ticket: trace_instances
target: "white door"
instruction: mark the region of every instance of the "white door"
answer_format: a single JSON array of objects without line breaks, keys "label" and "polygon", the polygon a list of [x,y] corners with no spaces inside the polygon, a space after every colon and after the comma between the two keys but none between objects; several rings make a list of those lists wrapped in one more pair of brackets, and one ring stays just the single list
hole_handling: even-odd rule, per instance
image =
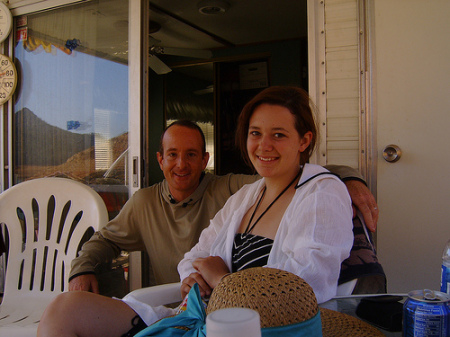
[{"label": "white door", "polygon": [[[448,175],[450,164],[450,56],[450,19],[450,2],[446,0],[378,0],[372,1],[375,39],[375,99],[377,118],[378,169],[377,180],[378,202],[381,210],[378,228],[378,252],[388,277],[388,292],[407,292],[411,290],[427,288],[439,290],[441,253],[446,242],[450,237],[450,179]],[[403,153],[399,161],[394,163],[385,162],[382,155],[383,149],[390,144],[397,145]]]}]

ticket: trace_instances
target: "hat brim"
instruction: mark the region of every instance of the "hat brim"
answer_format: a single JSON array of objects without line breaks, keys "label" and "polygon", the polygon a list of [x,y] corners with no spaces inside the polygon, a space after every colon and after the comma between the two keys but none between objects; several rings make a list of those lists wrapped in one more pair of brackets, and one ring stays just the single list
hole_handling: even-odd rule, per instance
[{"label": "hat brim", "polygon": [[323,337],[372,337],[385,336],[382,332],[369,324],[355,317],[325,308],[320,308],[322,327],[322,331]]}]

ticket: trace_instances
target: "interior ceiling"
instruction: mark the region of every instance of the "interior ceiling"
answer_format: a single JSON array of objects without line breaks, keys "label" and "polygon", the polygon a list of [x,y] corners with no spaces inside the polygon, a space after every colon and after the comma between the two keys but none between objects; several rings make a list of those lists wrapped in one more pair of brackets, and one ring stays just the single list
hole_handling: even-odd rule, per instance
[{"label": "interior ceiling", "polygon": [[[226,0],[227,10],[223,13],[208,15],[199,12],[199,5],[218,4],[224,0],[196,0],[192,1],[180,0],[150,0],[149,5],[149,24],[150,28],[149,37],[149,46],[156,45],[167,47],[207,50],[213,50],[240,46],[262,44],[262,43],[306,38],[307,34],[306,9],[306,0]],[[186,115],[197,120],[211,120],[213,113],[212,105],[205,109],[206,113],[199,111],[201,104],[187,104],[182,100],[178,100],[171,106],[169,105],[167,110],[169,117],[171,113],[179,117]],[[180,67],[173,69],[191,78],[201,79],[212,84],[213,80],[213,63],[201,62],[197,66]],[[164,56],[156,54],[155,56],[168,64]],[[204,91],[208,93],[212,93],[212,86],[207,86]],[[149,63],[150,67],[158,74],[158,68]],[[194,91],[197,101],[199,98],[198,93]],[[169,66],[173,68],[173,63]]]},{"label": "interior ceiling", "polygon": [[[306,0],[281,0],[277,1],[269,0],[200,0],[196,1],[174,0],[150,0],[149,24],[150,28],[149,37],[149,47],[157,46],[205,50],[212,50],[237,46],[258,44],[269,42],[306,38],[307,34],[306,9]],[[199,77],[211,78],[212,70],[212,64],[205,64],[194,69],[187,68],[179,69],[179,71]],[[226,12],[208,15],[199,12],[199,7],[207,5],[226,5]],[[149,63],[150,67],[159,74],[164,73],[157,64]],[[160,54],[154,54],[159,62],[162,57],[163,62],[167,60]],[[155,61],[155,57],[151,56],[149,62]]]},{"label": "interior ceiling", "polygon": [[[155,45],[166,47],[207,50],[299,38],[307,36],[306,9],[306,0],[193,0],[150,0],[149,25],[153,30],[149,32],[149,46]],[[120,0],[100,0],[86,2],[80,5],[34,15],[29,17],[30,34],[63,45],[68,38],[76,38],[81,40],[80,50],[126,63],[128,47],[123,41],[127,41],[128,1]],[[213,4],[224,2],[229,6],[224,14],[206,15],[199,12],[199,3],[207,1]],[[91,15],[95,20],[85,20]],[[153,29],[155,22],[160,29]]]},{"label": "interior ceiling", "polygon": [[[306,0],[226,0],[229,6],[225,13],[221,14],[206,15],[199,12],[198,7],[200,1],[173,0],[151,0],[150,5],[150,14],[149,20],[159,23],[162,27],[159,31],[149,35],[154,39],[159,40],[161,45],[168,47],[173,47],[207,49],[221,48],[242,45],[306,37],[307,31],[306,16]],[[213,5],[218,0],[210,0]],[[159,42],[151,39],[151,44]],[[199,29],[196,29],[189,26],[194,26]]]}]

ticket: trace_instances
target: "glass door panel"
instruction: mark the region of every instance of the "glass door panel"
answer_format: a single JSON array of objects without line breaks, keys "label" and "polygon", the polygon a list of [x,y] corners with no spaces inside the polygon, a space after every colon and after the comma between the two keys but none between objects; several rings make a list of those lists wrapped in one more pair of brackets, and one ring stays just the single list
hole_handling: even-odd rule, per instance
[{"label": "glass door panel", "polygon": [[117,214],[128,196],[127,183],[128,111],[128,0],[99,0],[16,18],[17,29],[14,53],[21,77],[19,92],[14,106],[15,144],[14,183],[35,178],[49,176],[61,176],[81,181],[90,185],[100,193],[106,202],[111,217]]},{"label": "glass door panel", "polygon": [[164,106],[166,127],[177,120],[186,119],[196,122],[202,130],[205,136],[206,146],[206,150],[211,155],[206,168],[207,172],[215,173],[214,137],[215,133],[214,124],[214,64],[211,62],[175,68],[169,73],[164,75],[165,87],[165,101]]},{"label": "glass door panel", "polygon": [[[21,16],[15,18],[16,28],[14,54],[20,78],[20,86],[17,90],[14,106],[14,184],[31,179],[52,176],[66,177],[88,184],[101,195],[107,206],[110,218],[116,216],[128,198],[128,137],[129,133],[128,84],[128,0],[95,0],[88,2]],[[106,295],[122,297],[128,290],[126,279],[128,267],[128,254],[124,252],[120,259],[97,269],[101,292]]]}]

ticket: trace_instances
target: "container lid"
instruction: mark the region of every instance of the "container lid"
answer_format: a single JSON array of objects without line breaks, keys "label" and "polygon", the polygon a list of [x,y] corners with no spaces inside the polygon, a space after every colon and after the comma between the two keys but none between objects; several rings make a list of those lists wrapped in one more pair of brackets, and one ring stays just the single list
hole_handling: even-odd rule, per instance
[{"label": "container lid", "polygon": [[254,310],[246,308],[225,308],[213,312],[206,317],[206,331],[208,337],[224,337],[228,336],[241,337],[261,337],[260,317],[258,313]]},{"label": "container lid", "polygon": [[408,293],[409,298],[411,298],[418,301],[430,303],[443,303],[450,302],[450,295],[445,293],[428,289],[424,289],[422,290],[418,290],[412,291]]}]

